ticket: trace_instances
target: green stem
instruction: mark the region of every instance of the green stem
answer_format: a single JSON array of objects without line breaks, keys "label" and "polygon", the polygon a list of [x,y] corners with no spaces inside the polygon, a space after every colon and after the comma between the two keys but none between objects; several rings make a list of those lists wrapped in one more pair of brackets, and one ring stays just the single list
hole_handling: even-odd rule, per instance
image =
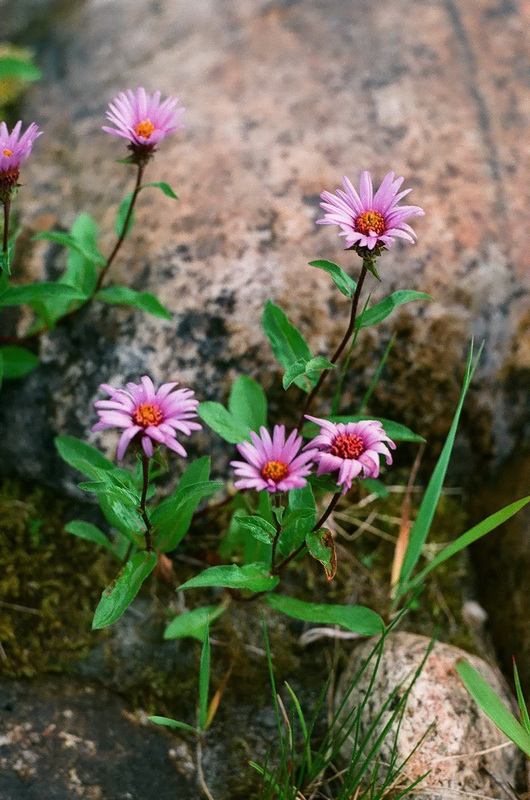
[{"label": "green stem", "polygon": [[143,482],[141,499],[140,504],[140,511],[146,527],[145,535],[146,547],[148,553],[152,552],[151,525],[146,509],[146,500],[149,482],[149,457],[142,452],[142,464]]},{"label": "green stem", "polygon": [[[271,572],[273,572],[275,567],[276,555],[277,547],[280,535],[282,530],[282,526],[277,516],[275,516],[276,529],[276,533],[273,542],[272,546],[271,563]],[[281,508],[281,497],[280,493],[276,493],[275,498],[275,502],[276,508]]]},{"label": "green stem", "polygon": [[[337,362],[348,343],[355,328],[356,319],[359,300],[362,288],[367,272],[367,264],[364,259],[356,288],[353,296],[349,324],[346,332],[335,352],[330,360],[334,365]],[[320,390],[326,379],[329,369],[322,371],[317,383],[311,392],[307,397],[303,407],[297,427],[299,430],[303,425],[305,416],[309,411],[314,400]]]},{"label": "green stem", "polygon": [[119,251],[127,235],[128,227],[141,186],[145,164],[144,162],[139,162],[136,181],[131,200],[123,225],[122,230],[113,249],[100,273],[94,294],[98,292],[110,267]]}]

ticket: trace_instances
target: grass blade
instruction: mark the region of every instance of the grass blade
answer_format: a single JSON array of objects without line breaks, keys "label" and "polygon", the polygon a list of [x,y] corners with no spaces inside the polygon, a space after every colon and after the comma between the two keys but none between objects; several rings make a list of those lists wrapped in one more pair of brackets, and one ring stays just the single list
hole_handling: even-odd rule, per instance
[{"label": "grass blade", "polygon": [[199,727],[201,731],[205,731],[208,718],[208,699],[210,675],[210,653],[209,626],[207,622],[205,629],[202,649],[201,654],[199,678]]},{"label": "grass blade", "polygon": [[516,744],[530,758],[530,735],[512,714],[494,690],[476,670],[465,660],[460,660],[456,666],[457,671],[467,689],[482,710],[508,738]]},{"label": "grass blade", "polygon": [[396,599],[403,595],[403,587],[408,582],[409,578],[421,555],[422,549],[426,541],[439,500],[454,443],[464,401],[482,351],[482,345],[477,356],[473,362],[473,340],[469,352],[465,377],[459,402],[445,443],[422,500],[418,514],[410,533],[410,537],[401,572],[400,579],[396,594]]}]

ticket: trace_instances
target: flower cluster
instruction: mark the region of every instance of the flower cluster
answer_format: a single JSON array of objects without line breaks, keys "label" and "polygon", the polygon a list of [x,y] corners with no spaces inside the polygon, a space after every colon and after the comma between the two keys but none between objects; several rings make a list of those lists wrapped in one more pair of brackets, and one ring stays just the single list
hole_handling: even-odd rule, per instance
[{"label": "flower cluster", "polygon": [[[274,425],[272,436],[263,425],[258,433],[250,431],[250,440],[236,446],[244,461],[231,461],[237,477],[235,488],[263,490],[273,493],[304,487],[315,463],[318,475],[338,472],[336,482],[345,494],[355,478],[377,477],[379,473],[379,459],[382,454],[389,465],[393,462],[389,448],[395,449],[395,444],[386,434],[380,421],[371,420],[336,424],[326,420],[306,415],[308,419],[321,427],[320,433],[304,448],[302,437],[296,428],[286,437],[285,425]],[[186,388],[175,390],[177,382],[165,383],[156,391],[151,378],[143,376],[140,384],[128,383],[126,391],[103,383],[99,387],[111,398],[94,402],[100,419],[91,429],[95,432],[114,427],[124,429],[118,445],[117,457],[121,462],[129,444],[134,440],[139,443],[148,457],[153,455],[154,445],[163,444],[185,458],[186,451],[176,437],[178,432],[188,435],[202,426],[194,420],[198,403],[192,390]]]},{"label": "flower cluster", "polygon": [[302,438],[295,429],[285,440],[285,429],[283,425],[275,425],[272,438],[264,426],[260,430],[260,435],[250,432],[251,443],[245,442],[236,446],[245,461],[232,461],[236,475],[241,478],[235,484],[235,488],[253,488],[273,493],[303,487],[314,463],[318,465],[317,475],[339,472],[335,482],[342,487],[343,494],[350,489],[354,478],[376,478],[379,473],[379,457],[384,454],[387,464],[393,463],[389,448],[395,449],[395,445],[386,434],[381,423],[374,420],[337,424],[307,415],[307,419],[321,426],[320,434],[304,447],[301,454]]}]

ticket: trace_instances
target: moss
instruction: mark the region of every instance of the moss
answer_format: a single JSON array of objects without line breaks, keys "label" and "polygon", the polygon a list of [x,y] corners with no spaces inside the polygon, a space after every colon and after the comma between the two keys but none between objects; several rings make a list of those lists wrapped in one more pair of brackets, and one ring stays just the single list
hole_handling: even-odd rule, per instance
[{"label": "moss", "polygon": [[79,540],[64,531],[64,524],[68,510],[68,502],[43,488],[36,488],[8,478],[0,486],[0,561],[2,568],[0,579],[0,642],[3,649],[0,653],[0,675],[12,677],[31,677],[44,672],[60,672],[88,651],[94,640],[90,625],[93,610],[109,577],[110,564],[106,556],[90,543]]}]

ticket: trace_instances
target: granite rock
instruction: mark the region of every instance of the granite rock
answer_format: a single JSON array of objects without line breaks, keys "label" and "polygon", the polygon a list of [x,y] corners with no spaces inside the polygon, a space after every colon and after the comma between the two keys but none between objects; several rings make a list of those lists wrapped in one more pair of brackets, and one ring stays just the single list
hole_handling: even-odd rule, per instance
[{"label": "granite rock", "polygon": [[[140,85],[178,95],[187,107],[185,130],[165,140],[147,174],[150,181],[166,179],[181,196],[178,204],[154,191],[142,193],[137,226],[112,268],[111,281],[155,292],[174,313],[171,324],[123,309],[94,306],[41,341],[42,367],[28,378],[2,389],[0,468],[69,487],[72,482],[54,454],[52,438],[58,432],[87,438],[95,417],[91,409],[100,380],[117,384],[149,372],[156,380],[178,379],[195,389],[201,399],[225,399],[232,380],[243,371],[258,377],[277,399],[280,378],[258,320],[267,297],[279,303],[304,333],[315,352],[329,355],[347,324],[348,302],[331,288],[328,276],[306,265],[314,257],[334,259],[352,271],[355,261],[331,227],[316,226],[319,192],[337,187],[343,173],[355,177],[367,167],[379,181],[389,168],[405,176],[426,216],[416,222],[417,246],[397,245],[379,261],[384,284],[369,278],[373,301],[398,288],[420,288],[436,298],[395,316],[399,334],[384,379],[373,401],[372,410],[419,428],[435,443],[446,434],[456,404],[470,334],[487,341],[475,395],[471,395],[462,426],[468,437],[456,459],[462,474],[491,456],[507,455],[520,437],[525,411],[523,386],[530,365],[528,351],[519,346],[528,306],[524,160],[523,10],[518,4],[485,0],[459,7],[453,0],[391,0],[387,3],[278,0],[206,0],[200,4],[160,0],[139,4],[121,0],[88,0],[63,12],[61,22],[39,42],[39,59],[46,78],[28,94],[23,118],[36,120],[45,130],[25,168],[18,205],[25,230],[14,267],[18,281],[54,277],[65,263],[57,246],[30,241],[33,231],[67,228],[81,210],[89,210],[101,224],[103,251],[110,251],[116,204],[130,188],[131,168],[113,161],[125,154],[119,142],[101,132],[106,104],[119,90]],[[391,331],[391,323],[363,336],[348,383],[348,399],[359,402]],[[295,387],[289,394],[291,409],[300,403]],[[206,435],[196,438],[198,451],[209,446]],[[510,363],[510,386],[501,381]]]},{"label": "granite rock", "polygon": [[[456,660],[464,658],[474,666],[510,706],[512,701],[498,672],[481,660],[451,645],[436,642],[410,692],[397,738],[397,762],[403,761],[426,736],[405,766],[404,774],[410,783],[429,772],[427,776],[415,790],[414,797],[419,799],[442,800],[455,793],[472,792],[487,797],[498,797],[500,783],[516,786],[521,777],[522,756],[514,745],[501,746],[508,740],[480,710],[463,685],[455,669]],[[423,636],[401,632],[388,635],[361,725],[362,730],[366,731],[391,692],[400,685],[399,696],[403,695],[426,655],[429,639]],[[338,698],[343,698],[356,673],[373,648],[374,642],[370,640],[355,648],[339,683]],[[345,714],[364,698],[373,670],[369,667],[351,692],[345,706]],[[396,734],[395,724],[384,742],[379,754],[382,763],[389,763]],[[375,733],[388,721],[391,712],[386,711]],[[351,752],[351,744],[346,744],[342,754],[348,758]]]}]

